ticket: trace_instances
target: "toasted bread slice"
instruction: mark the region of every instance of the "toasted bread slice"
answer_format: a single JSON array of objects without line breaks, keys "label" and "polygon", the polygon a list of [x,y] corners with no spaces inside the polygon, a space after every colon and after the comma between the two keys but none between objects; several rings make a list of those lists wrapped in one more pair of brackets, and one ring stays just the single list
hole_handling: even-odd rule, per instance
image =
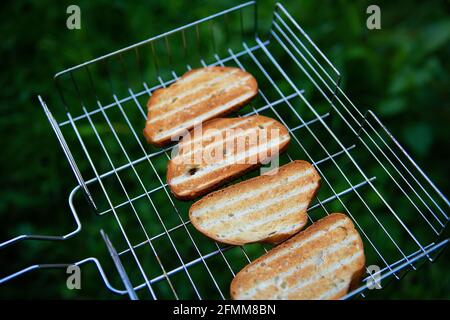
[{"label": "toasted bread slice", "polygon": [[267,117],[257,115],[248,117],[236,118],[222,118],[210,120],[202,126],[201,132],[196,129],[182,139],[178,145],[178,153],[169,161],[167,173],[167,182],[172,192],[177,198],[185,200],[196,198],[237,177],[269,160],[285,150],[290,140],[289,132],[284,126],[275,120]]},{"label": "toasted bread slice", "polygon": [[276,169],[273,174],[262,175],[236,184],[209,194],[192,205],[189,212],[189,218],[196,229],[207,236],[219,242],[235,245],[242,245],[247,243],[258,242],[277,243],[285,240],[302,229],[307,222],[307,216],[306,211],[309,204],[319,187],[320,177],[314,167],[306,161],[296,160]]},{"label": "toasted bread slice", "polygon": [[162,146],[178,138],[188,130],[201,123],[210,119],[224,115],[244,105],[257,94],[258,88],[255,78],[250,74],[238,68],[230,67],[206,67],[189,71],[169,87],[155,90],[147,103],[148,114],[144,134],[148,143],[158,146]]},{"label": "toasted bread slice", "polygon": [[305,299],[337,299],[343,296],[351,289],[357,285],[364,271],[365,259],[362,241],[350,218],[340,213],[334,213],[316,222],[306,229],[248,265],[237,274],[231,284],[230,291],[232,299],[284,299],[288,300]]}]

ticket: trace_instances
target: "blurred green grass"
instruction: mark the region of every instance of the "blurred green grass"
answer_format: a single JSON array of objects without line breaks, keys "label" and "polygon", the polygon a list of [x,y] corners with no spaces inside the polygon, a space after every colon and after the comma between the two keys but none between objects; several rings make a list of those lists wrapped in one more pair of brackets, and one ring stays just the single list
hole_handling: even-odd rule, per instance
[{"label": "blurred green grass", "polygon": [[[36,94],[43,94],[52,109],[63,110],[54,88],[52,75],[63,69],[238,4],[237,1],[196,1],[184,2],[169,0],[134,3],[118,1],[78,1],[82,14],[82,31],[70,31],[65,27],[66,7],[74,2],[28,1],[9,2],[2,8],[0,27],[3,37],[0,47],[2,63],[0,111],[2,187],[0,203],[0,242],[23,233],[41,234],[64,234],[73,229],[66,197],[76,183],[36,98]],[[394,134],[406,147],[444,193],[449,194],[448,148],[450,115],[449,94],[450,81],[448,59],[450,48],[449,1],[422,2],[418,1],[378,2],[382,10],[382,30],[369,32],[365,26],[367,1],[283,1],[287,8],[341,72],[343,89],[362,110],[371,109],[376,111]],[[115,244],[121,243],[119,230],[113,219],[94,216],[80,195],[76,201],[83,225],[82,234],[64,243],[26,242],[0,252],[1,276],[33,263],[74,261],[90,255],[101,258],[106,270],[114,270],[98,232],[99,228],[105,228]],[[66,290],[64,271],[37,271],[0,287],[0,298],[20,297],[116,298],[104,288],[94,268],[90,265],[83,269],[83,288],[81,292]],[[369,296],[377,298],[450,298],[449,261],[447,252],[436,264],[424,266],[419,272],[411,272],[401,281]],[[261,16],[260,25],[270,25],[273,1],[261,2],[259,9]],[[150,213],[142,216],[152,235],[163,231]],[[231,261],[237,261],[234,270],[242,267],[242,252],[233,249],[227,254]],[[170,249],[160,253],[168,266],[176,267],[176,257]],[[215,246],[191,230],[205,252],[213,250]],[[143,250],[138,253],[147,264],[145,270],[157,270],[155,263],[145,258],[152,252]],[[206,269],[194,268],[192,277],[201,284]],[[187,241],[183,253],[185,261],[195,254]],[[124,140],[128,130],[123,123],[114,126]],[[96,127],[107,142],[109,128],[104,124]],[[148,202],[137,203],[139,212],[152,211]],[[190,291],[185,287],[176,289],[180,296],[190,297]],[[162,283],[157,288],[161,293],[170,295],[170,289]],[[79,127],[82,135],[92,135],[88,125]],[[157,161],[157,172],[164,172],[165,161]],[[183,234],[174,233],[175,241],[184,242]],[[178,217],[166,221],[169,227],[176,225]],[[259,255],[259,250],[249,246],[249,254]],[[163,202],[165,194],[157,195],[155,202]],[[121,286],[112,272],[108,272],[115,284]],[[228,278],[218,280],[226,289]],[[182,274],[179,283],[187,283],[186,275]],[[134,242],[142,241],[142,235],[135,235]],[[395,206],[401,206],[401,200],[394,197]],[[135,220],[126,220],[133,230]],[[148,176],[147,181],[156,180],[155,176]],[[121,153],[117,147],[114,151],[118,157]],[[169,205],[162,213],[172,211]],[[376,241],[383,242],[381,233]],[[211,262],[226,267],[218,261]]]}]

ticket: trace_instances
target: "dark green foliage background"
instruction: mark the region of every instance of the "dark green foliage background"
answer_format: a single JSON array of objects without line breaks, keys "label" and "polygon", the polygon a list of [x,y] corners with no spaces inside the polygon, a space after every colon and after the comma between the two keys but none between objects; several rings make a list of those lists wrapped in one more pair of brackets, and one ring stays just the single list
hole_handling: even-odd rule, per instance
[{"label": "dark green foliage background", "polygon": [[[52,75],[63,69],[211,14],[239,3],[235,1],[180,1],[176,0],[156,1],[12,1],[3,4],[0,15],[1,88],[0,111],[1,149],[0,242],[20,234],[65,234],[73,229],[67,198],[76,182],[35,95],[41,94],[55,110],[60,103],[52,82]],[[450,55],[450,1],[377,1],[382,10],[382,30],[369,32],[365,26],[366,15],[365,10],[371,1],[287,1],[283,3],[342,73],[344,90],[362,110],[371,109],[376,111],[395,135],[447,196],[450,190],[448,156],[450,113],[450,80],[448,59]],[[114,229],[114,221],[98,219],[83,203],[83,199],[77,199],[83,230],[77,237],[63,243],[29,242],[21,243],[0,252],[0,277],[35,263],[70,262],[90,256],[99,257],[107,270],[113,270],[98,231],[102,227],[111,234]],[[83,291],[68,291],[65,286],[66,276],[62,270],[49,270],[33,272],[0,287],[0,298],[118,298],[105,289],[94,267],[88,264],[83,269]],[[377,298],[450,298],[449,258],[448,251],[433,265],[426,265],[418,272],[411,272],[403,280],[369,296]],[[79,4],[82,12],[82,30],[70,32],[66,27],[66,7],[71,4]],[[273,1],[259,1],[262,26],[270,23]],[[107,274],[120,286],[112,271]],[[201,287],[202,274],[197,276]]]}]

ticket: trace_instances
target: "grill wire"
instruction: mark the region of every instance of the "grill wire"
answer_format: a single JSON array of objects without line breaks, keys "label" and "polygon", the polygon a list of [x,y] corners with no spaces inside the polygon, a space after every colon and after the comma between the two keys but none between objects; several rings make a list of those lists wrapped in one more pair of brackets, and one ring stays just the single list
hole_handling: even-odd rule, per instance
[{"label": "grill wire", "polygon": [[[78,261],[77,265],[92,263],[96,266],[105,285],[113,292],[133,298],[170,299],[195,298],[229,298],[228,287],[232,278],[241,268],[269,250],[271,246],[258,244],[230,246],[214,242],[200,235],[190,224],[187,213],[190,204],[176,200],[171,194],[165,181],[165,167],[174,147],[159,149],[147,145],[141,132],[146,119],[146,102],[155,90],[169,86],[191,68],[206,66],[236,66],[252,73],[259,82],[258,97],[247,106],[231,115],[237,117],[259,114],[272,117],[285,125],[291,134],[291,143],[286,153],[280,157],[282,164],[300,158],[313,163],[322,178],[322,186],[307,213],[311,223],[332,212],[343,211],[351,217],[363,239],[368,267],[375,264],[379,271],[367,273],[359,288],[349,293],[345,298],[365,295],[370,279],[382,279],[383,285],[391,279],[401,279],[408,270],[416,270],[424,260],[434,261],[449,241],[444,235],[449,218],[447,214],[449,202],[395,139],[372,111],[361,113],[340,88],[340,73],[280,3],[276,5],[270,30],[264,38],[258,27],[256,3],[251,1],[61,72],[54,77],[64,108],[55,109],[55,117],[41,97],[41,103],[79,183],[69,195],[69,202],[77,229],[61,237],[22,235],[0,244],[0,249],[26,239],[64,240],[78,234],[81,229],[75,198],[82,193],[99,217],[113,217],[115,229],[106,227],[102,234],[123,282],[123,288],[116,288],[107,279],[112,270],[104,270],[100,261],[93,257]],[[39,264],[0,279],[0,284],[35,269],[65,267],[69,264]],[[400,198],[401,207],[390,202],[393,197]],[[392,190],[381,189],[387,182],[392,186]],[[236,181],[244,180],[256,173],[251,173]],[[378,243],[381,234],[385,243]],[[115,236],[110,240],[106,234]]]}]

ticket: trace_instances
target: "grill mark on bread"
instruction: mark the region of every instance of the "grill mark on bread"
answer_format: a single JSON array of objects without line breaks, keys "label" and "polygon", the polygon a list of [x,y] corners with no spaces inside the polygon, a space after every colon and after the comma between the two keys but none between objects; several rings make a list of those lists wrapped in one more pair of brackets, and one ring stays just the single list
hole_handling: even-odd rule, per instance
[{"label": "grill mark on bread", "polygon": [[[313,276],[303,283],[292,288],[291,289],[286,298],[289,299],[300,298],[315,299],[315,295],[309,295],[302,292],[294,291],[309,286],[316,286],[321,284],[319,283],[314,282],[322,277],[326,278],[320,280],[323,282],[327,281],[330,282],[326,277],[334,273],[335,277],[340,276],[344,279],[343,273],[344,275],[345,270],[342,270],[343,266],[347,267],[353,263],[362,256],[362,252],[358,252],[340,261],[328,268],[323,272],[314,274]],[[346,287],[349,287],[351,279],[351,276],[347,276],[348,280],[343,279]]]},{"label": "grill mark on bread", "polygon": [[315,223],[307,229],[267,253],[239,272],[233,280],[230,288],[232,297],[236,299],[299,299],[340,298],[358,281],[363,271],[365,260],[361,238],[349,218],[342,214],[332,214]]},{"label": "grill mark on bread", "polygon": [[[206,133],[207,140],[203,138],[194,144],[204,150],[209,150],[208,146],[215,143],[214,139],[209,139],[211,130],[217,129],[222,135],[227,134],[222,128],[234,126],[237,122],[241,124],[228,134],[240,136],[240,131],[253,129],[266,130],[265,137],[261,138],[249,136],[244,136],[238,139],[242,142],[232,146],[227,146],[229,152],[213,157],[205,153],[207,157],[196,161],[184,161],[183,154],[189,152],[192,147],[189,143],[190,137],[194,135],[194,140],[199,140],[195,135],[195,130],[191,131],[191,135],[184,137],[180,143],[182,147],[178,149],[178,153],[169,161],[167,173],[167,182],[172,192],[177,198],[186,200],[195,198],[208,192],[222,184],[238,177],[248,171],[261,165],[261,163],[271,158],[277,153],[285,150],[290,140],[289,132],[284,126],[275,120],[264,116],[255,115],[246,118],[246,122],[241,118],[223,118],[210,120],[202,126],[202,132]],[[195,174],[190,174],[190,169],[195,166]]]},{"label": "grill mark on bread", "polygon": [[[216,212],[220,212],[224,209],[232,210],[240,210],[245,208],[250,203],[246,200],[253,200],[258,201],[267,196],[267,192],[269,191],[276,196],[279,193],[284,193],[284,190],[294,186],[299,183],[307,176],[312,174],[313,170],[308,169],[304,172],[297,173],[280,179],[277,181],[273,179],[265,184],[258,188],[254,188],[249,192],[245,190],[241,192],[234,192],[230,195],[230,199],[224,198],[221,202],[219,197],[213,205],[199,203],[192,212],[192,217],[200,217],[203,215],[208,214],[208,218],[213,217]],[[243,189],[249,185],[244,183],[239,187]],[[307,173],[306,176],[302,174]]]},{"label": "grill mark on bread", "polygon": [[246,192],[238,193],[237,197],[233,193],[233,198],[229,199],[223,199],[223,201],[215,202],[213,208],[207,205],[203,206],[200,202],[192,213],[192,217],[199,217],[207,213],[209,215],[214,214],[215,211],[223,209],[228,206],[229,207],[237,203],[245,204],[244,200],[256,199],[266,192],[276,189],[287,184],[290,185],[289,186],[310,175],[314,172],[314,168],[308,168],[307,170],[295,173],[291,175],[287,175],[286,180],[282,179],[279,181],[272,182],[262,186],[257,189],[250,192]]},{"label": "grill mark on bread", "polygon": [[207,73],[205,69],[201,68],[203,69],[194,69],[190,70],[187,72],[181,77],[176,81],[177,86],[181,86],[182,84],[196,80],[199,78],[207,76],[211,76],[211,74]]},{"label": "grill mark on bread", "polygon": [[[268,214],[274,205],[278,204],[280,206],[287,204],[292,206],[292,202],[310,202],[311,196],[318,187],[318,184],[310,184],[307,189],[300,188],[294,189],[286,193],[284,189],[277,190],[272,193],[262,193],[259,197],[255,197],[239,203],[235,205],[231,205],[222,209],[217,210],[216,208],[203,216],[197,216],[191,215],[197,222],[198,226],[202,228],[210,227],[220,223],[219,221],[223,221],[230,220],[238,222],[240,221],[236,219],[246,218],[244,219],[257,218]],[[283,194],[281,199],[276,198],[278,194]],[[232,215],[232,220],[227,216],[230,214]],[[255,215],[255,212],[259,212],[259,215]],[[273,194],[276,197],[272,197]]]},{"label": "grill mark on bread", "polygon": [[284,226],[274,231],[271,230],[270,233],[283,233],[279,231],[289,231],[293,227],[292,223],[297,222],[298,225],[302,227],[307,224],[307,216],[305,212],[309,204],[305,202],[294,207],[290,207],[286,202],[288,209],[284,211],[278,213],[274,215],[263,218],[255,217],[259,219],[255,223],[248,224],[250,232],[254,232],[257,230],[267,230],[267,227],[273,228],[273,223],[281,224],[282,221]]},{"label": "grill mark on bread", "polygon": [[[265,281],[273,278],[272,274],[270,270],[275,268],[280,264],[287,261],[289,258],[298,256],[298,260],[297,263],[300,264],[306,261],[313,261],[317,254],[313,249],[319,244],[323,241],[323,247],[329,247],[333,245],[336,241],[342,241],[342,231],[339,230],[340,227],[336,227],[326,233],[322,233],[319,237],[314,237],[311,241],[304,243],[304,245],[297,248],[291,248],[290,250],[286,250],[285,253],[272,260],[268,259],[263,261],[264,269],[266,270],[259,270],[261,273],[260,280]],[[255,265],[254,268],[249,268],[248,272],[253,272],[261,268],[261,265]],[[288,270],[286,275],[289,276],[295,272],[295,268],[292,268],[290,274]]]},{"label": "grill mark on bread", "polygon": [[[270,198],[261,202],[255,201],[250,202],[252,203],[247,203],[247,207],[241,208],[238,212],[236,209],[233,217],[234,219],[241,218],[248,216],[256,212],[264,211],[263,214],[266,214],[266,211],[274,207],[276,209],[277,206],[273,206],[279,204],[291,205],[289,202],[292,198],[304,195],[309,191],[316,189],[318,185],[313,183],[297,188],[285,193],[279,198]],[[204,222],[199,224],[199,226],[206,229],[218,224],[222,223],[222,221],[217,219],[216,220],[212,220],[219,215],[214,215],[208,214],[209,221]],[[304,201],[307,202],[306,207],[309,202],[308,201]],[[236,221],[237,223],[240,221]]]},{"label": "grill mark on bread", "polygon": [[[298,217],[301,212],[307,208],[307,203],[303,203],[293,207],[288,204],[285,204],[287,208],[282,211],[263,218],[255,217],[255,222],[243,225],[240,229],[236,229],[231,232],[223,232],[229,237],[239,235],[241,239],[247,239],[251,237],[249,236],[245,237],[240,235],[253,232],[254,231],[264,229],[264,225],[267,225],[277,221],[277,218],[289,218],[292,216]],[[302,217],[303,225],[306,224],[306,217]],[[247,242],[256,242],[253,240],[247,240]],[[272,232],[279,232],[276,230]]]},{"label": "grill mark on bread", "polygon": [[[325,230],[319,230],[310,235],[307,239],[293,243],[290,247],[291,251],[299,252],[305,245],[317,240],[329,233],[339,228],[344,227],[347,223],[344,219],[334,224],[330,227]],[[281,259],[281,260],[286,258],[286,256],[290,255],[290,251],[284,251],[280,250],[275,252],[264,260],[264,264],[267,265],[274,262],[276,260]],[[259,268],[258,262],[253,265],[249,265],[249,271]]]},{"label": "grill mark on bread", "polygon": [[[261,150],[261,146],[257,146],[247,149],[248,153],[239,154],[239,155],[234,154],[226,156],[222,161],[215,163],[211,164],[207,164],[204,169],[199,169],[197,174],[193,177],[188,175],[180,175],[170,180],[171,185],[177,185],[189,180],[197,180],[201,178],[206,175],[214,173],[214,172],[227,166],[238,164],[245,164],[245,159],[251,159],[253,156],[261,154],[272,154],[273,149],[277,148],[281,144],[288,141],[290,139],[287,135],[286,137],[272,141],[268,144]],[[202,184],[204,185],[208,183]]]},{"label": "grill mark on bread", "polygon": [[[187,111],[193,113],[196,111],[200,113],[205,106],[204,102],[216,97],[219,95],[221,99],[236,99],[236,89],[240,89],[243,87],[251,89],[251,87],[244,85],[246,81],[251,78],[250,76],[244,78],[237,82],[225,85],[226,86],[211,89],[209,93],[202,93],[203,95],[196,99],[186,102],[180,101],[180,98],[174,98],[177,99],[175,103],[167,105],[167,106],[163,113],[158,114],[154,116],[150,113],[149,119],[147,120],[147,124],[153,124],[157,125],[158,123],[167,119],[171,120],[169,117],[182,111]],[[211,108],[219,106],[218,101],[210,101],[206,107]],[[216,93],[222,91],[223,89],[223,93]],[[237,95],[238,98],[243,95]],[[154,107],[152,107],[152,111],[154,111]]]},{"label": "grill mark on bread", "polygon": [[[184,100],[191,101],[191,96],[197,93],[206,88],[211,89],[215,89],[214,85],[221,84],[220,81],[224,80],[230,77],[238,72],[238,70],[232,70],[234,71],[224,73],[224,74],[218,77],[212,77],[208,79],[201,84],[196,86],[189,90],[185,90],[183,84],[188,82],[190,88],[197,83],[192,83],[192,80],[185,81],[179,83],[177,79],[178,86],[171,95],[167,94],[167,98],[160,98],[157,103],[153,104],[153,111],[157,110],[165,106],[169,103],[173,101],[175,95],[177,105]],[[203,72],[202,75],[206,75]]]},{"label": "grill mark on bread", "polygon": [[[302,203],[295,206],[290,205],[287,203],[282,203],[280,210],[277,210],[276,202],[270,206],[265,206],[263,214],[255,210],[248,214],[246,218],[252,221],[244,224],[243,223],[235,220],[232,222],[226,222],[220,221],[220,223],[215,223],[211,226],[204,226],[206,225],[198,226],[204,230],[212,233],[219,232],[225,237],[230,238],[234,238],[233,235],[237,238],[244,239],[252,237],[251,232],[252,230],[256,229],[260,231],[259,227],[267,223],[273,222],[277,217],[284,216],[288,217],[292,214],[297,214],[303,210],[306,209],[307,205]],[[254,242],[253,240],[248,242]]]},{"label": "grill mark on bread", "polygon": [[[244,299],[271,299],[288,300],[309,299],[318,300],[322,296],[328,296],[327,291],[320,295],[319,294],[325,286],[325,290],[329,289],[333,285],[329,278],[332,274],[335,276],[340,276],[344,278],[349,278],[348,280],[343,279],[346,288],[349,286],[350,280],[351,277],[343,277],[345,270],[340,269],[349,266],[362,256],[362,252],[358,252],[344,259],[339,264],[337,261],[322,272],[318,272],[316,267],[314,268],[310,276],[296,285],[285,291],[280,289],[277,285],[272,284],[264,289],[251,294],[247,294]],[[278,293],[273,298],[269,290],[274,290]],[[334,255],[343,254],[342,249],[341,251],[333,252]],[[285,284],[286,283],[284,279],[280,280],[281,284]]]},{"label": "grill mark on bread", "polygon": [[[155,91],[158,95],[157,101],[153,101],[153,105],[155,105],[157,109],[163,107],[166,103],[170,103],[174,97],[182,96],[187,93],[188,94],[197,88],[203,85],[211,82],[220,77],[222,80],[224,75],[230,75],[230,71],[221,73],[219,77],[217,76],[218,74],[214,72],[207,72],[206,70],[214,71],[210,68],[200,68],[188,71],[180,77],[173,83],[170,86],[161,88]],[[239,70],[235,69],[231,71],[235,73]]]},{"label": "grill mark on bread", "polygon": [[[200,146],[199,144],[195,145],[191,145],[189,150],[185,152],[184,151],[178,155],[182,159],[186,158],[190,156],[195,159],[195,156],[200,153],[203,154],[209,154],[210,151],[217,147],[221,145],[224,151],[230,151],[226,149],[228,143],[249,135],[254,134],[259,130],[265,129],[267,125],[262,125],[256,129],[254,128],[247,129],[241,132],[237,135],[226,135],[227,129],[221,130],[222,132],[217,131],[220,135],[220,140],[216,141],[205,146]],[[209,134],[206,139],[213,139],[217,135]],[[197,137],[196,141],[200,140]]]},{"label": "grill mark on bread", "polygon": [[172,139],[177,137],[201,123],[212,118],[226,114],[242,106],[257,94],[257,83],[253,76],[243,70],[232,67],[207,67],[189,71],[168,87],[159,89],[153,92],[147,104],[148,114],[144,134],[148,142],[160,146],[169,143]]},{"label": "grill mark on bread", "polygon": [[[192,150],[192,149],[195,145],[197,143],[202,140],[207,141],[214,136],[214,132],[209,133],[208,135],[204,134],[195,136],[192,139],[192,136],[188,136],[184,139],[179,142],[178,147],[179,151],[181,152],[190,145],[188,150]],[[216,129],[225,131],[231,129],[233,129],[250,121],[249,117],[243,117],[238,120],[228,125],[223,127],[219,126],[216,127]],[[208,122],[210,123],[214,120],[212,120]]]},{"label": "grill mark on bread", "polygon": [[[223,181],[223,178],[217,175],[217,172],[213,171],[206,174],[208,175],[204,177],[205,181],[201,183],[197,183],[196,186],[199,188],[207,188],[210,186],[214,185],[219,181]],[[235,167],[236,168],[231,171],[230,172],[230,176],[231,175],[240,174],[240,173],[245,171],[249,168],[251,168],[251,165],[239,164],[238,165],[234,165]],[[227,168],[224,169],[228,169],[228,166]]]},{"label": "grill mark on bread", "polygon": [[306,210],[315,193],[319,187],[320,178],[313,166],[306,161],[296,160],[281,167],[273,174],[259,176],[236,184],[215,192],[193,204],[189,212],[189,216],[195,228],[204,234],[218,241],[230,244],[242,244],[254,242],[267,242],[276,243],[284,240],[301,229],[307,222]]},{"label": "grill mark on bread", "polygon": [[251,92],[248,92],[240,96],[207,112],[203,113],[196,117],[190,120],[180,124],[174,127],[172,127],[168,130],[164,132],[159,133],[155,135],[155,139],[159,139],[170,138],[177,135],[177,134],[182,133],[188,128],[190,129],[196,125],[201,123],[216,116],[224,114],[223,112],[227,110],[231,107],[242,102],[246,101],[255,95]]},{"label": "grill mark on bread", "polygon": [[[266,290],[272,286],[275,281],[275,286],[283,284],[282,289],[285,289],[281,292],[280,292],[282,299],[289,299],[291,294],[296,294],[296,290],[313,285],[317,285],[316,281],[320,280],[322,276],[336,271],[344,265],[354,260],[354,256],[359,257],[361,252],[352,255],[345,261],[340,261],[339,256],[348,251],[348,248],[344,247],[357,239],[357,235],[355,235],[338,243],[332,244],[324,249],[327,253],[328,257],[327,264],[322,263],[319,267],[317,264],[317,260],[316,256],[312,256],[306,259],[299,264],[281,273],[277,273],[277,277],[271,277],[266,280],[258,282],[258,289],[252,286],[243,294],[247,299],[251,299],[256,295],[260,294],[262,299],[267,298],[270,294]],[[321,271],[324,267],[325,271]]]},{"label": "grill mark on bread", "polygon": [[[320,274],[321,268],[327,265],[330,265],[334,263],[340,263],[341,259],[339,257],[340,254],[352,255],[353,251],[350,246],[359,238],[356,234],[343,239],[339,242],[333,242],[319,251],[319,254],[316,253],[311,256],[300,264],[288,269],[289,270],[281,275],[288,284],[286,287],[290,289],[297,288],[296,282],[300,276],[304,282],[308,282],[309,278],[315,274]],[[304,268],[311,266],[311,268]],[[360,252],[356,253],[360,255]]]},{"label": "grill mark on bread", "polygon": [[349,290],[348,281],[342,281],[344,282],[340,282],[334,287],[332,289],[327,291],[318,297],[318,300],[327,300],[338,299],[346,294]]}]

